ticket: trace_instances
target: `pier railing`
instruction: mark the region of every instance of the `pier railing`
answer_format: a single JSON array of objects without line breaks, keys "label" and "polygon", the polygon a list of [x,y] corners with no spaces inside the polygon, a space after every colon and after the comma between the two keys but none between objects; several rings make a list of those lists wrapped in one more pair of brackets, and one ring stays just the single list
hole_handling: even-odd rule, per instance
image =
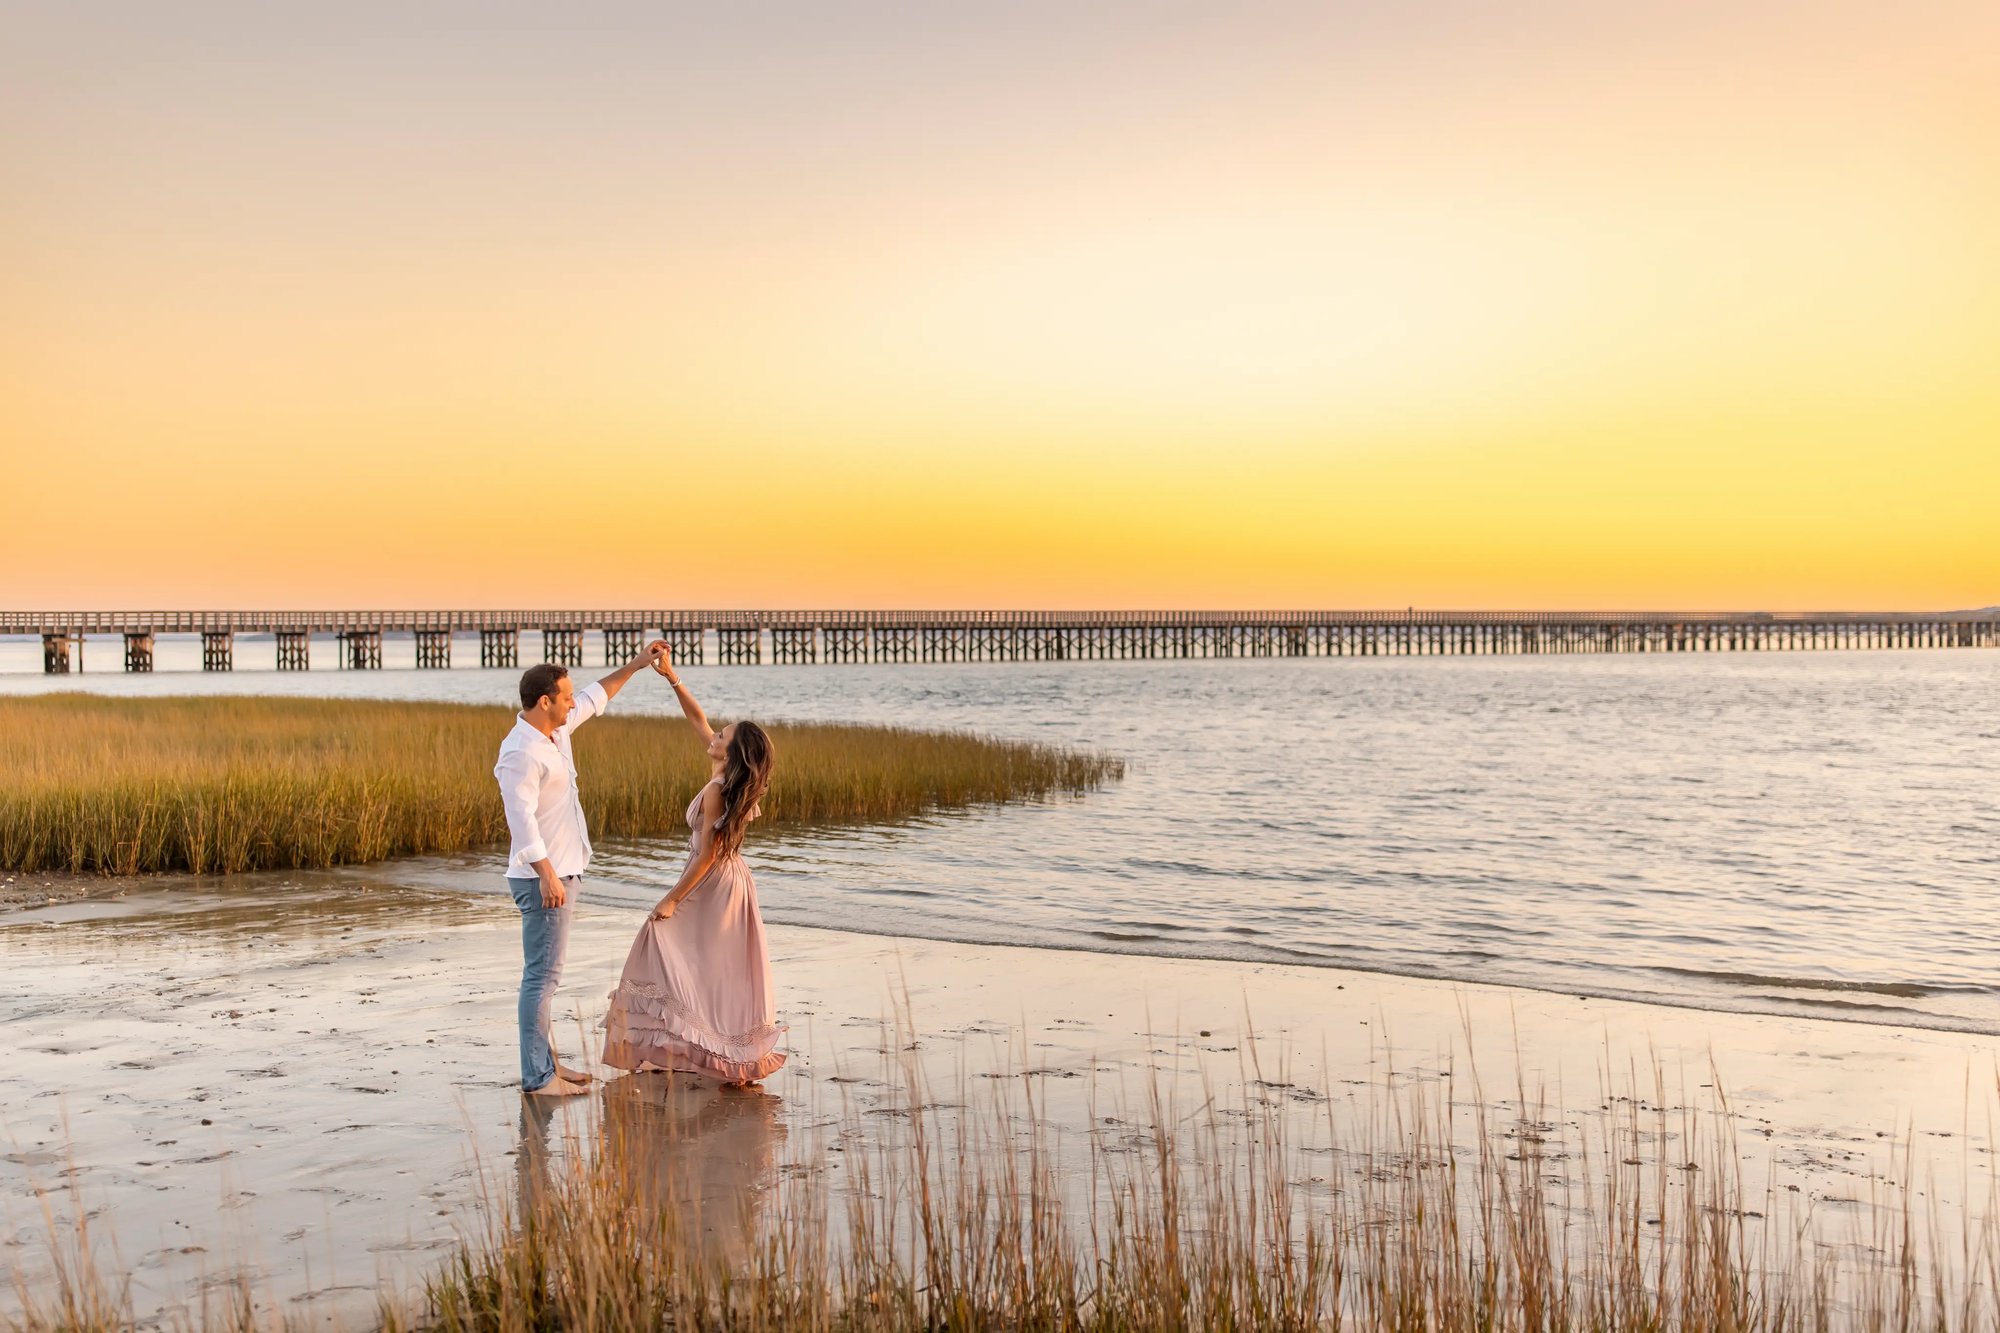
[{"label": "pier railing", "polygon": [[411,636],[419,668],[449,667],[454,637],[478,635],[482,667],[518,666],[522,633],[541,633],[541,659],[581,666],[586,634],[598,635],[607,662],[627,658],[647,637],[665,636],[682,662],[728,663],[958,662],[1176,658],[1752,651],[2000,647],[2000,608],[1958,612],[1454,611],[1410,609],[1402,611],[808,611],[694,610],[0,611],[0,634],[41,636],[45,670],[55,675],[79,666],[86,636],[121,637],[126,671],[150,671],[158,635],[201,635],[203,670],[232,670],[236,634],[273,636],[278,670],[307,669],[314,637],[335,639],[340,667],[379,669],[384,636]]}]

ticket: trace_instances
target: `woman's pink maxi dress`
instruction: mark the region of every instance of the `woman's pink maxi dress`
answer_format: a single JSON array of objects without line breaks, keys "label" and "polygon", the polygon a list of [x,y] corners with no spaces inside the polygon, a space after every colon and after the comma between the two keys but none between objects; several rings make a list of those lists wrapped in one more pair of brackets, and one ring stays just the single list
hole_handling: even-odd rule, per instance
[{"label": "woman's pink maxi dress", "polygon": [[[733,1082],[759,1080],[781,1068],[787,1057],[774,1049],[786,1028],[777,1023],[767,944],[752,874],[739,853],[724,854],[667,919],[649,918],[639,931],[611,999],[603,1058],[611,1066],[634,1071],[646,1067],[702,1073]],[[692,829],[700,817],[702,794],[698,792],[686,815]]]}]

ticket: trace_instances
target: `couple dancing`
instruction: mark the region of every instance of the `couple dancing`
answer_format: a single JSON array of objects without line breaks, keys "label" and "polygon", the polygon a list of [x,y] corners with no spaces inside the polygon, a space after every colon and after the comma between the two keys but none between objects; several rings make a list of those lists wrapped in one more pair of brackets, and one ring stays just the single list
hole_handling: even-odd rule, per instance
[{"label": "couple dancing", "polygon": [[599,681],[574,691],[566,667],[546,663],[528,669],[519,683],[522,710],[501,747],[495,769],[512,842],[506,877],[522,919],[524,964],[518,1004],[522,1089],[532,1096],[569,1096],[587,1092],[594,1076],[560,1064],[552,1044],[551,1009],[563,966],[572,912],[591,854],[570,742],[574,728],[602,713],[633,675],[649,667],[667,680],[711,764],[712,777],[689,804],[690,855],[678,880],[653,909],[634,941],[605,1021],[604,1063],[628,1071],[656,1069],[705,1074],[737,1087],[755,1083],[782,1066],[766,939],[752,876],[739,851],[745,828],[758,815],[773,765],[769,737],[753,722],[734,722],[717,732],[674,671],[667,643],[655,640],[643,653]]}]

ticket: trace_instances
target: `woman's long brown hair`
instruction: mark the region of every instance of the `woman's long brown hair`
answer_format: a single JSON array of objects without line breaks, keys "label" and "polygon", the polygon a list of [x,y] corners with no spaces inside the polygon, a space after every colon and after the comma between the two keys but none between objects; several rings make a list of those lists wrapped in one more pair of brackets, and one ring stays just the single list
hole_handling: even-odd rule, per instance
[{"label": "woman's long brown hair", "polygon": [[773,762],[773,750],[767,733],[754,722],[743,721],[736,724],[727,748],[721,788],[725,814],[715,836],[719,854],[728,855],[738,851],[749,821],[759,813],[759,803],[768,788]]}]

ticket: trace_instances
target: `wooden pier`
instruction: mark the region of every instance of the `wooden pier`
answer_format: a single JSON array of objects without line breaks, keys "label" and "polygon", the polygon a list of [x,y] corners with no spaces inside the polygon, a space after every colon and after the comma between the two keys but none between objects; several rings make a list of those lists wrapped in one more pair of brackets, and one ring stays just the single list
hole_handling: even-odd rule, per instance
[{"label": "wooden pier", "polygon": [[122,636],[125,671],[151,672],[160,635],[200,636],[203,671],[233,670],[236,635],[269,635],[275,640],[277,670],[310,670],[314,638],[327,639],[340,669],[380,670],[385,637],[413,638],[418,669],[450,668],[455,636],[477,637],[482,668],[513,668],[522,664],[522,635],[536,635],[534,659],[583,666],[587,636],[596,635],[606,664],[626,660],[649,638],[664,637],[680,663],[762,664],[924,663],[1574,653],[1664,653],[2000,647],[2000,609],[1943,613],[1860,613],[1323,611],[1313,612],[690,611],[0,612],[0,634],[41,636],[46,673],[82,670],[85,636]]}]

